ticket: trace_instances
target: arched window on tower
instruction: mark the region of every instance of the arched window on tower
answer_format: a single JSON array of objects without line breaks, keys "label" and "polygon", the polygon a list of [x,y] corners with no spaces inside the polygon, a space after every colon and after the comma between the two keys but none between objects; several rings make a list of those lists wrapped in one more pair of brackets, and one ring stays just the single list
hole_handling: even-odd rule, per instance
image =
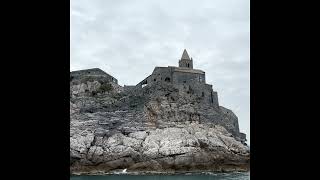
[{"label": "arched window on tower", "polygon": [[170,78],[168,77],[166,77],[165,80],[166,82],[170,82]]}]

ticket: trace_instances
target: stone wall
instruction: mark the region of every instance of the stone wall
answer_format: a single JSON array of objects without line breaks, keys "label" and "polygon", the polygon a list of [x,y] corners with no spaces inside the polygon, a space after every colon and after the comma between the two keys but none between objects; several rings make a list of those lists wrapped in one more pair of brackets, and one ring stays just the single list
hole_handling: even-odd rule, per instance
[{"label": "stone wall", "polygon": [[212,90],[212,85],[207,84],[203,84],[195,81],[196,82],[190,83],[186,83],[178,84],[176,85],[179,90],[180,91],[184,91],[196,96],[200,98],[201,103],[208,106],[219,107],[217,92],[216,92]]},{"label": "stone wall", "polygon": [[193,61],[191,60],[183,59],[179,61],[179,67],[186,67],[192,69],[193,69]]},{"label": "stone wall", "polygon": [[81,78],[85,76],[102,76],[108,78],[109,80],[110,81],[115,83],[118,84],[118,80],[112,76],[110,75],[98,68],[91,68],[93,69],[88,69],[84,70],[74,71],[70,72],[70,77],[71,81],[73,79]]},{"label": "stone wall", "polygon": [[189,84],[200,83],[205,84],[205,74],[191,72],[186,71],[184,72],[176,71],[176,67],[156,67],[150,76],[149,76],[139,83],[136,85],[141,87],[145,84],[150,85],[154,84],[158,82],[163,82],[177,84]]},{"label": "stone wall", "polygon": [[139,86],[132,86],[124,85],[124,89],[123,87],[124,93],[131,94],[137,94],[141,91],[141,87]]},{"label": "stone wall", "polygon": [[[208,106],[219,107],[217,92],[213,91],[211,85],[205,83],[205,74],[189,72],[175,71],[176,67],[156,67],[151,75],[146,78],[138,84],[137,83],[136,89],[142,88],[146,86],[150,86],[161,83],[169,83],[175,85],[181,91],[189,91],[194,94],[200,97],[202,103],[208,105]],[[128,89],[129,92],[129,86]]]},{"label": "stone wall", "polygon": [[198,82],[205,83],[205,75],[203,74],[192,73],[184,72],[174,72],[173,75],[173,83],[191,83]]},{"label": "stone wall", "polygon": [[161,82],[171,82],[172,80],[172,68],[166,67],[156,67],[153,72],[151,76],[148,79],[148,84],[150,84],[150,85],[160,81]]}]

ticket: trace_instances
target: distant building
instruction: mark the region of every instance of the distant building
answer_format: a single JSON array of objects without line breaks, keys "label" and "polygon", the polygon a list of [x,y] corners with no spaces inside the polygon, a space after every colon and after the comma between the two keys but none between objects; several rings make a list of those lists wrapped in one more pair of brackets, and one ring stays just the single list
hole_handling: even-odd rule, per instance
[{"label": "distant building", "polygon": [[108,74],[102,70],[98,68],[93,68],[91,69],[87,69],[83,70],[75,71],[70,72],[70,76],[71,80],[74,79],[81,77],[81,78],[86,76],[103,77],[107,78],[108,80],[117,84],[118,84],[118,80],[112,76]]},{"label": "distant building", "polygon": [[155,84],[161,82],[166,83],[170,83],[177,86],[181,88],[188,88],[192,89],[193,93],[198,94],[203,97],[204,101],[217,107],[219,106],[218,101],[217,92],[212,90],[212,85],[206,84],[205,73],[203,70],[193,69],[193,59],[189,57],[189,56],[185,48],[181,58],[179,61],[179,67],[172,66],[164,67],[157,67],[153,70],[152,74],[147,77],[135,86],[142,88],[146,86]]}]

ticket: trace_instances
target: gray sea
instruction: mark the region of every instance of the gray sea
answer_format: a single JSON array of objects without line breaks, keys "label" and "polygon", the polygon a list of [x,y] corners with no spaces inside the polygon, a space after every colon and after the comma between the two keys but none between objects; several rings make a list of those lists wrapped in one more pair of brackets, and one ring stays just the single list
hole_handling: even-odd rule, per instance
[{"label": "gray sea", "polygon": [[244,173],[222,173],[202,174],[194,174],[174,175],[105,175],[85,176],[72,176],[71,175],[70,180],[247,180],[251,179],[248,172]]}]

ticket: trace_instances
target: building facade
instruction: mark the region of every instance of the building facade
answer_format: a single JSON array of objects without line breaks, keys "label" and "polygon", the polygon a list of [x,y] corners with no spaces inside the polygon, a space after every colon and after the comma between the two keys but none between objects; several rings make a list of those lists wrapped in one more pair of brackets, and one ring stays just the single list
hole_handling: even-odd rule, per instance
[{"label": "building facade", "polygon": [[142,88],[146,86],[150,86],[156,83],[162,82],[163,83],[170,83],[176,86],[180,89],[188,89],[192,90],[192,92],[197,94],[201,97],[203,97],[204,102],[212,105],[217,107],[219,106],[218,101],[217,92],[212,90],[212,85],[206,83],[205,72],[197,69],[193,69],[193,60],[189,56],[186,50],[184,50],[181,58],[179,61],[179,67],[172,66],[164,67],[157,67],[153,70],[152,74],[147,77],[135,86]]}]

